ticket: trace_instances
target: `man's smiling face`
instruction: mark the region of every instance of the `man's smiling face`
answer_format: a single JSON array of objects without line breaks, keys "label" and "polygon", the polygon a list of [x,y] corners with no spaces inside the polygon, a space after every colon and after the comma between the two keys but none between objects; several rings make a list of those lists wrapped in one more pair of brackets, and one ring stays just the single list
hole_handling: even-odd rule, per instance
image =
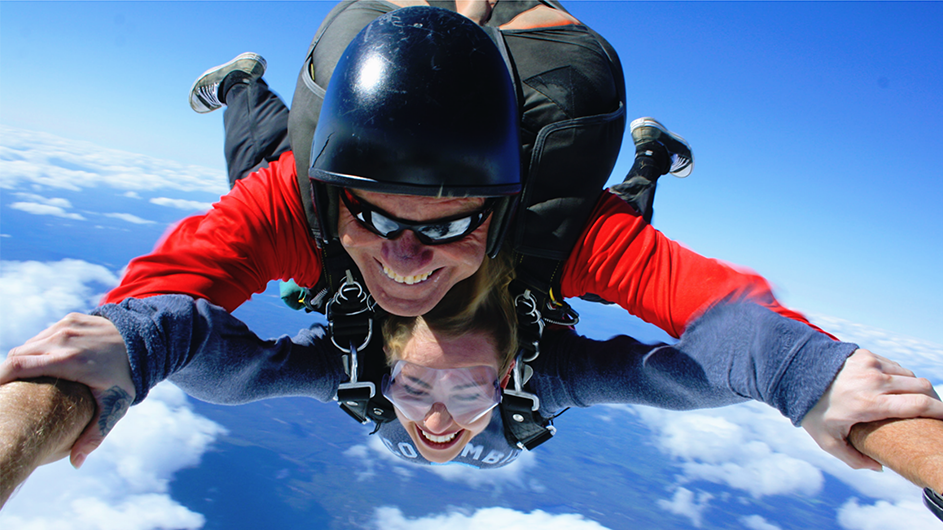
[{"label": "man's smiling face", "polygon": [[[481,265],[485,255],[490,217],[471,234],[457,241],[440,245],[426,245],[420,242],[412,231],[406,230],[393,239],[384,239],[365,228],[342,203],[339,209],[338,228],[341,243],[361,271],[368,290],[384,310],[400,316],[418,316],[431,310],[455,284],[475,273]],[[485,200],[479,197],[465,198],[440,198],[390,194],[352,190],[354,195],[400,219],[419,222],[453,217],[480,210]]]}]

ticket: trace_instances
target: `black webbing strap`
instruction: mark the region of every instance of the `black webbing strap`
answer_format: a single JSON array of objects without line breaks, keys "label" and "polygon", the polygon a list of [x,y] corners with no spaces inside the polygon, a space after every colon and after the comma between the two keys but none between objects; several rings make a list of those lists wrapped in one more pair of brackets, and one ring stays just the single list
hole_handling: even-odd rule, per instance
[{"label": "black webbing strap", "polygon": [[523,349],[519,354],[512,370],[513,382],[513,388],[503,390],[500,408],[504,425],[504,433],[507,440],[510,445],[524,449],[531,450],[550,439],[555,433],[555,429],[552,425],[552,418],[546,419],[540,414],[540,401],[536,395],[523,389],[533,373],[532,369],[524,363],[524,359],[528,352]]},{"label": "black webbing strap", "polygon": [[511,445],[524,449],[531,450],[550,439],[554,436],[555,430],[548,420],[544,420],[538,413],[539,403],[533,394],[505,390],[500,407],[505,429],[505,436]]}]

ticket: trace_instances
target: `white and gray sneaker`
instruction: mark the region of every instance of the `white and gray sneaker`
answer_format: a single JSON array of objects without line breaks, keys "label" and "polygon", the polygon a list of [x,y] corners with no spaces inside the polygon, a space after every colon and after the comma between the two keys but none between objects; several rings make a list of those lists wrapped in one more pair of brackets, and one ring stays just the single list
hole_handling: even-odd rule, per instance
[{"label": "white and gray sneaker", "polygon": [[219,90],[226,77],[235,72],[240,72],[246,80],[253,80],[261,78],[266,69],[266,60],[258,54],[247,52],[239,55],[227,63],[212,68],[203,73],[191,86],[189,99],[191,108],[198,113],[208,113],[220,108],[224,105],[224,98],[220,97]]},{"label": "white and gray sneaker", "polygon": [[659,122],[650,117],[643,117],[631,121],[630,129],[633,140],[637,147],[649,142],[656,142],[664,146],[671,160],[671,165],[667,172],[677,177],[683,178],[691,174],[694,164],[693,153],[688,143],[680,136],[671,132]]}]

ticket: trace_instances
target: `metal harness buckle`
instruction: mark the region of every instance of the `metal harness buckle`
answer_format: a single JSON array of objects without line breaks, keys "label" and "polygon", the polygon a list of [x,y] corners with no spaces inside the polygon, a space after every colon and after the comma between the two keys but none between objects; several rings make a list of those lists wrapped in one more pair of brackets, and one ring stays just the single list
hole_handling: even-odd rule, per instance
[{"label": "metal harness buckle", "polygon": [[343,410],[363,424],[368,423],[367,412],[368,401],[376,395],[376,387],[372,381],[358,382],[358,350],[351,341],[349,355],[345,357],[345,368],[350,378],[349,382],[339,384],[336,397]]},{"label": "metal harness buckle", "polygon": [[522,348],[530,352],[522,358],[526,363],[535,359],[539,356],[539,341],[544,329],[545,324],[539,309],[539,304],[530,289],[525,289],[523,293],[515,296],[514,301],[515,306],[518,317],[518,324],[521,335],[527,334],[526,338],[522,336],[520,341]]},{"label": "metal harness buckle", "polygon": [[[360,352],[371,341],[373,332],[373,314],[375,303],[370,294],[353,277],[351,270],[346,270],[346,277],[335,295],[326,305],[326,311],[329,333],[332,343],[341,351],[346,353],[350,345],[361,336],[365,337],[355,349]],[[339,336],[347,345],[343,345],[337,341]]]}]

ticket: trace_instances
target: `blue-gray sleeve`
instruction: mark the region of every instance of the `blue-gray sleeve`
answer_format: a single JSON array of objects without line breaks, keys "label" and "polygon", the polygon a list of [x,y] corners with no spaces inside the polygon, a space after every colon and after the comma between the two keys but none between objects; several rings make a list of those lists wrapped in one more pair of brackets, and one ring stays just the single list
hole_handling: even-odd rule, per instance
[{"label": "blue-gray sleeve", "polygon": [[164,295],[140,299],[128,299],[118,304],[108,304],[95,309],[92,313],[109,319],[119,330],[127,346],[136,393],[135,404],[144,399],[150,389],[162,380],[169,379],[193,397],[216,403],[237,404],[277,396],[309,396],[326,402],[334,396],[343,370],[340,360],[323,338],[323,329],[319,327],[303,330],[294,337],[283,336],[274,340],[262,340],[248,329],[246,325],[218,306],[182,295]]},{"label": "blue-gray sleeve", "polygon": [[676,345],[646,345],[625,336],[618,336],[606,341],[590,340],[568,330],[548,331],[541,343],[542,353],[532,365],[536,372],[529,385],[539,397],[545,416],[569,406],[585,407],[605,403],[631,403],[679,410],[723,406],[751,399],[770,404],[797,425],[823,394],[843,365],[846,358],[857,349],[857,345],[836,341],[802,323],[784,317],[751,302],[735,302],[716,305],[691,324]]}]

